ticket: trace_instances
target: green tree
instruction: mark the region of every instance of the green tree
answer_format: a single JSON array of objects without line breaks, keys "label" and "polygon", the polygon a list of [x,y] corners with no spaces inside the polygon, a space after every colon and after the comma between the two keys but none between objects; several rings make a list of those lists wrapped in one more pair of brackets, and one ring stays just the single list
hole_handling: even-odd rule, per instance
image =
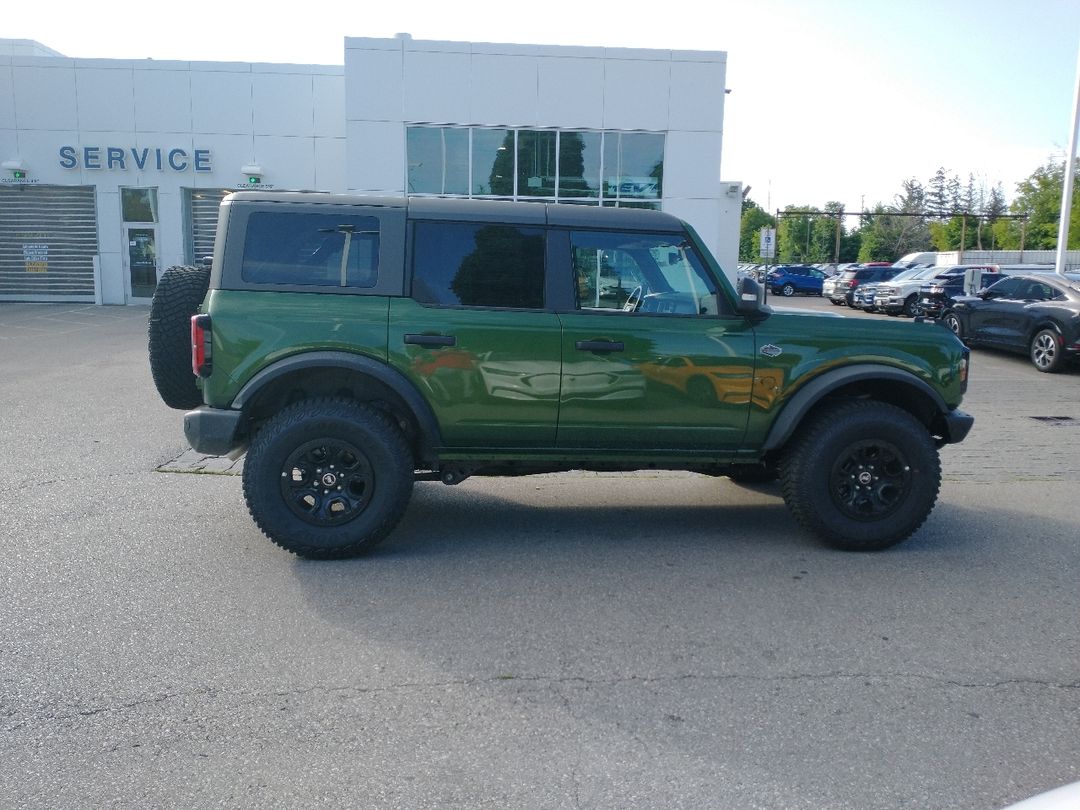
[{"label": "green tree", "polygon": [[925,211],[929,218],[938,220],[947,218],[950,212],[950,204],[947,187],[948,181],[944,167],[940,167],[929,181],[925,196]]},{"label": "green tree", "polygon": [[931,246],[930,234],[925,215],[926,193],[921,183],[912,178],[903,182],[901,193],[897,195],[892,206],[877,205],[860,225],[861,242],[859,252],[859,261],[893,261],[908,253],[928,250]]},{"label": "green tree", "polygon": [[776,220],[751,199],[748,197],[743,199],[740,229],[740,239],[739,260],[745,262],[756,262],[760,260],[760,230],[765,227],[775,227]]},{"label": "green tree", "polygon": [[[1017,184],[1017,195],[1009,209],[1012,214],[1027,217],[1026,224],[1016,220],[998,222],[994,227],[995,237],[1001,246],[1014,249],[1020,247],[1021,237],[1027,249],[1056,249],[1057,243],[1065,165],[1064,160],[1058,161],[1052,159]],[[1074,204],[1071,213],[1067,243],[1067,248],[1080,248],[1080,204]],[[1074,181],[1074,200],[1080,199],[1080,175]]]}]

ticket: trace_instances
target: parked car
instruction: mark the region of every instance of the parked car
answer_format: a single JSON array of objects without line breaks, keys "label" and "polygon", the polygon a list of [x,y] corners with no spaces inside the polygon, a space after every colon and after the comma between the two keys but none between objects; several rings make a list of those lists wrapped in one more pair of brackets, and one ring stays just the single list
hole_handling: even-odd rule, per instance
[{"label": "parked car", "polygon": [[[953,268],[933,277],[923,283],[919,291],[919,308],[924,315],[937,319],[952,306],[957,297],[965,295],[966,274]],[[981,267],[981,275],[972,291],[988,287],[1003,277],[997,266]]]},{"label": "parked car", "polygon": [[964,279],[961,275],[932,279],[920,287],[919,298],[919,308],[924,315],[933,318],[939,318],[944,312],[952,307],[957,297],[964,295]]},{"label": "parked car", "polygon": [[903,270],[889,265],[872,264],[850,268],[841,274],[829,294],[829,300],[834,304],[839,305],[843,304],[852,305],[852,294],[857,287],[865,283],[890,280]]},{"label": "parked car", "polygon": [[779,265],[769,272],[767,277],[769,290],[775,294],[790,296],[799,293],[818,295],[822,295],[823,285],[825,274],[817,268],[807,265]]},{"label": "parked car", "polygon": [[858,286],[853,290],[852,295],[851,307],[854,309],[860,309],[867,312],[873,312],[876,310],[875,303],[875,295],[878,285],[877,283],[868,283]]},{"label": "parked car", "polygon": [[891,547],[917,530],[929,516],[941,486],[940,446],[964,440],[975,419],[959,409],[966,388],[969,350],[937,324],[864,323],[856,330],[843,320],[765,306],[759,285],[746,277],[735,290],[686,222],[658,211],[440,199],[244,191],[227,196],[221,206],[212,268],[176,266],[165,271],[150,306],[147,341],[151,374],[164,403],[184,411],[184,435],[198,454],[246,456],[242,489],[251,517],[272,542],[305,558],[328,559],[364,554],[388,535],[405,513],[416,480],[456,485],[467,478],[589,470],[679,469],[742,480],[775,480],[796,521],[835,547],[866,552]]},{"label": "parked car", "polygon": [[1062,369],[1067,359],[1080,359],[1080,274],[1040,274],[1006,277],[974,296],[957,296],[952,306],[942,317],[942,322],[967,344],[1026,353],[1037,369],[1043,372],[1056,372]]},{"label": "parked car", "polygon": [[940,267],[921,267],[902,272],[888,282],[879,284],[876,291],[875,304],[877,309],[890,315],[903,315],[911,317],[921,314],[920,293],[923,284],[934,278],[945,278],[957,275],[962,279],[963,273],[956,273],[949,269]]}]

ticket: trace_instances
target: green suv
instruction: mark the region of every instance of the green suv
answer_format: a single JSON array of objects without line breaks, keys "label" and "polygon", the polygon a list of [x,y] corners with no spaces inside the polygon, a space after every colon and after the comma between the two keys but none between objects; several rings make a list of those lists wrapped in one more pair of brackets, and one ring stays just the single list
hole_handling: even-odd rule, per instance
[{"label": "green suv", "polygon": [[925,521],[940,487],[939,446],[963,440],[974,420],[958,409],[966,386],[968,351],[952,333],[932,323],[897,323],[773,311],[752,279],[735,291],[691,227],[674,216],[649,210],[419,198],[379,198],[311,193],[242,192],[223,200],[211,268],[177,267],[166,272],[151,306],[149,348],[154,379],[166,404],[186,410],[183,428],[192,447],[205,454],[246,454],[242,485],[251,516],[271,541],[308,558],[339,558],[365,552],[391,532],[407,507],[414,481],[588,470],[677,469],[747,481],[779,480],[784,499],[799,524],[838,548],[879,550],[905,539]]}]

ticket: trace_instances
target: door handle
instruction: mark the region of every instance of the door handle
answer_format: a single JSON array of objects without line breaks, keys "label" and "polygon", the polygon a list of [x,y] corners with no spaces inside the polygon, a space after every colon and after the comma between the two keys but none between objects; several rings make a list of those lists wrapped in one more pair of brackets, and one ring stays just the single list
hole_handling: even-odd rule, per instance
[{"label": "door handle", "polygon": [[582,351],[603,352],[620,352],[624,350],[624,343],[620,341],[596,340],[582,340],[575,343],[575,348]]},{"label": "door handle", "polygon": [[452,346],[456,345],[456,336],[446,335],[413,334],[404,334],[404,343],[423,346]]}]

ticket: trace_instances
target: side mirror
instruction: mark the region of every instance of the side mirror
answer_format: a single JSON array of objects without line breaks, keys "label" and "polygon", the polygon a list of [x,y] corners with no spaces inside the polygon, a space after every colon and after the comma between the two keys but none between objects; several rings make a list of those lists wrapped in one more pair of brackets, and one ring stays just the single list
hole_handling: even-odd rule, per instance
[{"label": "side mirror", "polygon": [[737,308],[740,313],[747,314],[756,313],[760,311],[764,303],[764,288],[753,278],[747,276],[740,279],[737,285],[737,292],[739,299]]}]

